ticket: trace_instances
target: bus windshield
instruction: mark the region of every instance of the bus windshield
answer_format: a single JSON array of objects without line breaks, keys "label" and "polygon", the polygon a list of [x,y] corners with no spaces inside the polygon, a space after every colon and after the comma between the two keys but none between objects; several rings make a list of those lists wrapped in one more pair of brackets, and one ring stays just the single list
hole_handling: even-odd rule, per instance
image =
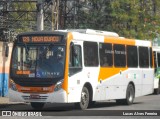
[{"label": "bus windshield", "polygon": [[24,44],[20,45],[17,45],[13,50],[12,60],[11,69],[11,73],[13,77],[22,78],[58,78],[63,77],[64,73],[65,52],[65,46],[61,45],[36,45],[29,45]]}]

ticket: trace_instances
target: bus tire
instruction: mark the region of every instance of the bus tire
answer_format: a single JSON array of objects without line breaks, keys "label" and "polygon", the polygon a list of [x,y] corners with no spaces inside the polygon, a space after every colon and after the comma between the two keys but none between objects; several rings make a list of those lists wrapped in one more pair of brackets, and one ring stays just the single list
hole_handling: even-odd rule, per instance
[{"label": "bus tire", "polygon": [[158,95],[160,92],[160,84],[159,82],[158,88],[154,90],[154,94]]},{"label": "bus tire", "polygon": [[127,88],[126,95],[126,99],[124,99],[124,104],[129,105],[133,104],[133,103],[135,96],[135,92],[134,88],[132,84],[129,84]]},{"label": "bus tire", "polygon": [[116,104],[121,105],[125,104],[124,103],[124,99],[117,99],[116,102]]},{"label": "bus tire", "polygon": [[83,87],[81,94],[81,98],[80,102],[76,103],[75,102],[75,107],[78,109],[84,110],[88,108],[89,104],[89,89],[88,91],[87,87]]},{"label": "bus tire", "polygon": [[33,109],[40,110],[44,107],[45,103],[37,102],[31,102],[31,105]]}]

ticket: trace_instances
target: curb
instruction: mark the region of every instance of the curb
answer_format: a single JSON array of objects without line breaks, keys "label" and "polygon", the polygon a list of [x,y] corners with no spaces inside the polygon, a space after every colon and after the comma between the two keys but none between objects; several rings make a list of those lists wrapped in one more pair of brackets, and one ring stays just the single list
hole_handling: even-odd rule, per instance
[{"label": "curb", "polygon": [[26,104],[23,102],[10,102],[8,97],[0,97],[0,105],[4,105],[15,104]]}]

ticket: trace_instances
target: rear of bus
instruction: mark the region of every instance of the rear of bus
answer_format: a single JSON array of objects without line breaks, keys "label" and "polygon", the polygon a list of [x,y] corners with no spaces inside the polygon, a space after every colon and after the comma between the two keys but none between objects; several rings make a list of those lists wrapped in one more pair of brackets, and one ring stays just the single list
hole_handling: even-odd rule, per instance
[{"label": "rear of bus", "polygon": [[31,102],[31,106],[34,108],[39,109],[43,107],[46,102],[58,102],[62,103],[67,101],[67,95],[65,89],[66,89],[64,83],[65,83],[64,79],[65,75],[66,59],[66,43],[67,33],[51,32],[31,32],[29,33],[23,33],[18,35],[13,48],[10,69],[10,87],[9,91],[10,101],[19,102]]},{"label": "rear of bus", "polygon": [[154,79],[154,94],[158,94],[156,95],[160,94],[160,48],[155,46],[153,47],[154,57],[155,69],[154,74],[155,72]]}]

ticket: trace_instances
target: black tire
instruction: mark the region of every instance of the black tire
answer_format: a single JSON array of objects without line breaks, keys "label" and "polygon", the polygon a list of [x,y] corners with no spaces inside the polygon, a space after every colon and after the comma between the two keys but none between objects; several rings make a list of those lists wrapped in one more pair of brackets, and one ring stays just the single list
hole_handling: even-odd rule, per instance
[{"label": "black tire", "polygon": [[81,99],[79,103],[75,103],[75,107],[78,109],[84,110],[88,108],[89,104],[89,92],[87,88],[85,87],[83,87],[81,94]]},{"label": "black tire", "polygon": [[127,88],[126,95],[126,99],[124,99],[124,104],[129,105],[133,104],[133,103],[135,96],[135,92],[134,88],[132,84],[129,84]]},{"label": "black tire", "polygon": [[132,84],[129,84],[127,88],[126,95],[126,99],[118,99],[116,100],[116,104],[121,105],[129,105],[133,104],[134,99],[135,97],[135,93],[134,88]]},{"label": "black tire", "polygon": [[37,102],[31,102],[31,105],[33,109],[40,110],[44,107],[45,103]]},{"label": "black tire", "polygon": [[125,99],[117,99],[116,102],[116,104],[120,105],[124,105],[125,103],[124,104],[125,100],[124,102]]},{"label": "black tire", "polygon": [[88,108],[89,107],[90,108],[94,106],[96,102],[97,101],[90,101],[89,104]]},{"label": "black tire", "polygon": [[154,90],[154,94],[159,95],[160,93],[160,84],[159,84],[157,89]]}]

